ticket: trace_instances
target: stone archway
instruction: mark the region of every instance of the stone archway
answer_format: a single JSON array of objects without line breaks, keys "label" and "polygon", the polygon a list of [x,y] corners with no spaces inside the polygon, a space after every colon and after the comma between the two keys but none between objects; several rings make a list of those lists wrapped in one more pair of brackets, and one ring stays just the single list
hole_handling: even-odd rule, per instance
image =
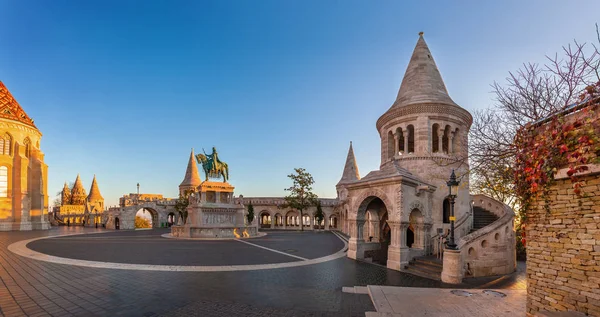
[{"label": "stone archway", "polygon": [[363,200],[358,204],[357,208],[356,219],[348,219],[349,231],[350,238],[349,242],[348,257],[355,259],[361,259],[367,257],[377,258],[380,262],[385,263],[387,260],[387,249],[382,250],[382,245],[380,240],[381,236],[381,230],[380,221],[388,212],[392,205],[388,202],[386,203],[387,197],[381,193],[370,191],[360,196]]},{"label": "stone archway", "polygon": [[160,226],[159,219],[159,215],[157,211],[155,209],[147,207],[142,207],[134,213],[134,224],[135,222],[135,217],[138,215],[144,215],[148,213],[150,220],[151,224],[151,228],[159,228]]},{"label": "stone archway", "polygon": [[269,212],[265,210],[264,210],[260,212],[259,217],[260,228],[271,228],[272,218]]},{"label": "stone archway", "polygon": [[299,226],[299,214],[298,212],[294,210],[291,210],[287,212],[285,218],[285,223],[286,227],[295,227]]},{"label": "stone archway", "polygon": [[412,249],[424,249],[426,242],[424,240],[426,235],[424,231],[425,231],[424,218],[423,213],[418,209],[416,208],[411,210],[409,217],[409,223],[405,235],[406,246]]}]

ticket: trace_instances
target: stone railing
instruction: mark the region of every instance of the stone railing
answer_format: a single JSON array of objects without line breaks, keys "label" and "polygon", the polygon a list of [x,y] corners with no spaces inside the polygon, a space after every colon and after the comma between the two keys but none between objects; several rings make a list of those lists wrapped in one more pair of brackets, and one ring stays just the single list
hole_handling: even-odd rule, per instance
[{"label": "stone railing", "polygon": [[[469,232],[472,227],[472,221],[467,221],[472,219],[471,215],[473,215],[473,208],[471,203],[470,211],[462,215],[455,223],[455,231],[459,231],[459,229],[465,232]],[[441,235],[437,233],[431,237],[428,248],[429,252],[426,254],[432,254],[440,257],[444,249],[444,245],[440,239]]]},{"label": "stone railing", "polygon": [[487,196],[483,195],[471,195],[472,207],[480,207],[498,216],[498,219],[492,223],[476,231],[461,238],[458,242],[458,248],[460,251],[464,272],[464,276],[471,277],[475,277],[508,274],[514,272],[516,264],[514,220],[515,214],[510,207]]}]

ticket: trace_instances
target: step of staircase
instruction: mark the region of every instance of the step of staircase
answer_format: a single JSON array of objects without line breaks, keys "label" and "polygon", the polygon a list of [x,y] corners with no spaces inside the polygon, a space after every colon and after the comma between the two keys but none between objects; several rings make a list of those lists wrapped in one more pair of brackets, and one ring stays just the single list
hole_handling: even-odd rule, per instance
[{"label": "step of staircase", "polygon": [[473,227],[471,231],[469,232],[471,233],[480,229],[486,226],[487,226],[497,220],[499,218],[494,214],[484,209],[476,206],[477,207],[473,207],[473,217],[474,215],[473,223]]},{"label": "step of staircase", "polygon": [[441,280],[441,275],[443,267],[441,260],[431,256],[426,256],[424,257],[417,257],[410,261],[409,264],[405,268],[404,272],[426,278],[436,280]]}]

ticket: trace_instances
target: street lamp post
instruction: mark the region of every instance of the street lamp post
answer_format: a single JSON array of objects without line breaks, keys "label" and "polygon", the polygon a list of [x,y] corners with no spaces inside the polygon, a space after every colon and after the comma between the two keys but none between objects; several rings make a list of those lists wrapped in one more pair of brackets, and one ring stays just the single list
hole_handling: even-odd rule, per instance
[{"label": "street lamp post", "polygon": [[451,174],[450,179],[447,183],[449,189],[449,193],[448,197],[450,201],[451,206],[450,225],[450,237],[447,246],[448,249],[455,250],[457,249],[457,245],[455,244],[454,233],[455,216],[454,215],[454,205],[458,190],[459,181],[457,181],[456,176],[453,169]]}]

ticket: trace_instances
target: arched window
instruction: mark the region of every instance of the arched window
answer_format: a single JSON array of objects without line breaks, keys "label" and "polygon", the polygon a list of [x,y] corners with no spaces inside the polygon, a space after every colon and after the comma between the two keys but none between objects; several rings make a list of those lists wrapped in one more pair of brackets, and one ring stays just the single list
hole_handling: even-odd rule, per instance
[{"label": "arched window", "polygon": [[31,143],[29,139],[30,138],[25,138],[23,145],[24,145],[25,151],[25,155],[28,159],[30,157]]},{"label": "arched window", "polygon": [[414,131],[414,126],[412,125],[408,125],[407,129],[408,131],[408,153],[414,153],[415,151]]},{"label": "arched window", "polygon": [[401,128],[398,129],[399,138],[398,142],[399,142],[398,146],[399,152],[405,153],[405,141],[404,134]]},{"label": "arched window", "polygon": [[450,202],[448,198],[445,198],[443,202],[443,223],[450,223]]},{"label": "arched window", "polygon": [[1,166],[0,169],[0,197],[8,197],[8,168],[5,166]]},{"label": "arched window", "polygon": [[439,125],[437,123],[432,125],[432,152],[435,153],[439,152],[439,137],[438,133],[439,129]]},{"label": "arched window", "polygon": [[395,154],[394,151],[394,137],[392,132],[390,131],[389,131],[387,136],[388,150],[388,159],[392,160]]},{"label": "arched window", "polygon": [[444,153],[448,153],[449,151],[449,142],[450,126],[448,125],[445,126],[442,142],[442,150]]},{"label": "arched window", "polygon": [[12,137],[7,133],[4,134],[4,135],[0,137],[0,154],[5,155],[10,155],[11,151],[12,141]]}]

